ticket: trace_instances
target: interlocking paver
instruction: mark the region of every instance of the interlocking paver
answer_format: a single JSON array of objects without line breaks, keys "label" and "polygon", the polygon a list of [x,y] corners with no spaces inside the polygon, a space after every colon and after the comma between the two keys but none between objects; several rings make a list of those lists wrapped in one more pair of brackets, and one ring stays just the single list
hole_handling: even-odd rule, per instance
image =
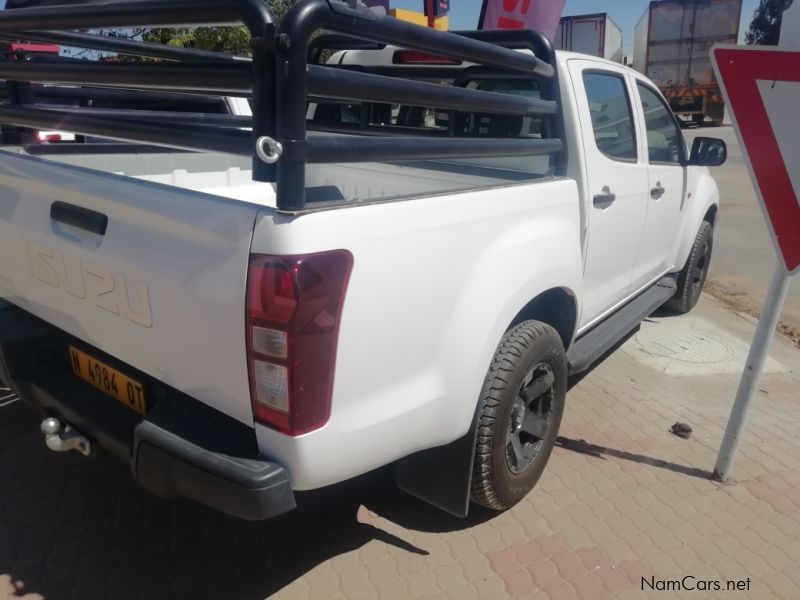
[{"label": "interlocking paver", "polygon": [[[794,599],[800,597],[800,383],[798,372],[768,375],[762,381],[735,469],[733,482],[721,486],[708,480],[736,386],[736,377],[718,375],[675,378],[652,371],[624,353],[616,353],[570,391],[559,442],[538,487],[521,504],[502,515],[476,509],[467,521],[456,521],[390,487],[390,468],[326,490],[302,494],[298,510],[264,523],[242,523],[188,502],[171,503],[145,494],[132,481],[126,467],[112,460],[52,454],[43,447],[35,415],[19,403],[0,408],[0,600],[25,598],[70,599],[242,598],[330,599],[498,599],[506,597],[550,600],[630,598],[705,597],[691,592],[670,593],[642,589],[642,578],[675,579],[687,574],[708,579],[752,578],[750,592],[722,592],[711,597]],[[696,430],[690,440],[678,440],[667,431],[676,420],[688,421]],[[707,314],[721,310],[704,299]]]},{"label": "interlocking paver", "polygon": [[446,589],[446,594],[450,600],[477,600],[478,596],[478,592],[476,588],[469,584],[464,583]]},{"label": "interlocking paver", "polygon": [[572,548],[577,548],[587,546],[594,543],[585,530],[574,522],[567,522],[558,529],[559,533],[564,539],[567,544]]},{"label": "interlocking paver", "polygon": [[576,578],[570,582],[575,587],[577,597],[581,600],[604,600],[611,597],[611,592],[605,588],[603,581],[597,574],[591,573],[587,573]]},{"label": "interlocking paver", "polygon": [[557,555],[552,559],[560,576],[563,580],[568,581],[589,571],[580,556],[576,553],[570,552],[571,553]]}]

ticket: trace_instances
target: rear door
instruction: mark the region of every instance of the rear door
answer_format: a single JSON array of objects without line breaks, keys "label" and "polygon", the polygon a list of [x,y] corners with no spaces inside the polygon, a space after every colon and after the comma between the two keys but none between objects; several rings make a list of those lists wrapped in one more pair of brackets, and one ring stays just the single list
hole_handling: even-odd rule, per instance
[{"label": "rear door", "polygon": [[635,125],[633,98],[625,70],[596,61],[576,59],[568,61],[570,76],[575,90],[584,150],[585,181],[584,186],[588,211],[584,274],[584,302],[579,326],[586,326],[623,301],[628,292],[647,211],[646,193],[648,182],[647,166],[640,154]]},{"label": "rear door", "polygon": [[[252,233],[258,206],[205,194],[2,152],[0,163],[0,296],[68,333],[88,345],[163,382],[248,425],[253,426],[245,349],[245,285]],[[159,155],[129,156],[143,172],[155,172]]]},{"label": "rear door", "polygon": [[641,129],[645,134],[640,146],[648,161],[648,187],[646,221],[641,233],[641,240],[633,273],[632,290],[638,290],[674,267],[672,263],[686,200],[686,185],[684,161],[685,147],[682,135],[672,112],[660,94],[650,85],[637,79],[636,83],[638,111],[643,122]]}]

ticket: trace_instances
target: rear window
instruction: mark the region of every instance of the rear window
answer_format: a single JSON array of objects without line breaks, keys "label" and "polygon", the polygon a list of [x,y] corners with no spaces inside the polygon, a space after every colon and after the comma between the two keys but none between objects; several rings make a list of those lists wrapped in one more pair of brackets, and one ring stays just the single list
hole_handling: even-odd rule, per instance
[{"label": "rear window", "polygon": [[[471,113],[451,113],[441,109],[393,104],[365,103],[318,103],[312,112],[314,122],[348,125],[367,129],[375,126],[401,129],[434,130],[446,132],[451,129],[450,118],[455,117],[451,128],[454,135],[497,137],[517,137],[521,135],[545,138],[543,118]],[[473,79],[462,83],[466,88],[534,98],[542,98],[538,81],[522,79]]]},{"label": "rear window", "polygon": [[[467,132],[471,135],[486,135],[490,137],[500,137],[524,135],[539,138],[546,137],[544,130],[544,120],[540,117],[524,117],[500,115],[471,115],[472,120],[468,121]],[[541,91],[538,81],[525,79],[476,79],[468,82],[467,88],[500,93],[536,99],[541,99]]]}]

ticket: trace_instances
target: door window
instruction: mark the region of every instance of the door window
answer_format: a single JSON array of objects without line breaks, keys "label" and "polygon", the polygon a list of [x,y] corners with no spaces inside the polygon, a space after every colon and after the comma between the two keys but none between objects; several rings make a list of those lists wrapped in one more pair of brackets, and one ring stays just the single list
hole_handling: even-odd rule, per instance
[{"label": "door window", "polygon": [[637,159],[635,131],[629,97],[623,77],[610,73],[590,72],[583,73],[584,85],[586,92],[594,135],[598,149],[614,160],[633,161]]},{"label": "door window", "polygon": [[680,164],[682,157],[682,136],[677,126],[672,112],[664,103],[656,92],[644,85],[638,83],[638,88],[645,120],[649,160],[652,163],[659,163]]}]

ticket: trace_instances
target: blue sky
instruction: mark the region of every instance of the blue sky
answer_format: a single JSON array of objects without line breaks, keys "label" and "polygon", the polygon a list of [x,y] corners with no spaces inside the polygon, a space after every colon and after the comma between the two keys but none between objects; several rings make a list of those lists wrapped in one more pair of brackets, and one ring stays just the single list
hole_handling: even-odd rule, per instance
[{"label": "blue sky", "polygon": [[[625,53],[630,55],[632,43],[634,27],[648,4],[648,0],[607,0],[603,2],[596,0],[567,0],[563,15],[571,15],[606,12],[623,30]],[[450,0],[450,24],[452,29],[472,29],[476,28],[482,0]],[[740,28],[740,40],[748,27],[759,0],[743,0],[742,17]],[[405,8],[419,11],[423,11],[423,0],[390,0],[391,6],[395,8]],[[531,0],[535,2],[548,0]]]}]

